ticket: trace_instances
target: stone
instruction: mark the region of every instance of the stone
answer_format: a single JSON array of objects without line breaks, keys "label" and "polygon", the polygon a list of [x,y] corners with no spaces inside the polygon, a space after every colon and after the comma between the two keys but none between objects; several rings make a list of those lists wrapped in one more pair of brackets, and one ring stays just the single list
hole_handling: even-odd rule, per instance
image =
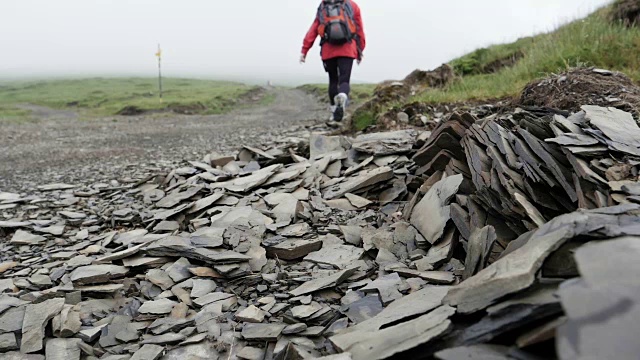
[{"label": "stone", "polygon": [[200,261],[213,265],[217,264],[247,261],[251,259],[249,256],[226,250],[215,250],[203,248],[196,248],[192,243],[190,239],[176,236],[170,236],[154,242],[145,249],[146,255],[156,256],[183,257],[189,259]]},{"label": "stone", "polygon": [[307,329],[307,325],[303,323],[295,323],[297,324],[293,324],[286,326],[282,332],[283,335],[291,335],[298,334],[306,330]]},{"label": "stone", "polygon": [[218,359],[220,355],[216,350],[214,346],[212,346],[206,342],[201,343],[189,345],[180,347],[170,350],[164,355],[162,359],[169,360],[199,359]]},{"label": "stone", "polygon": [[277,242],[273,241],[262,243],[266,250],[267,257],[272,258],[276,258],[286,260],[294,260],[302,258],[311,253],[318,250],[322,247],[322,241],[319,239],[306,240],[308,239],[279,239],[282,240]]},{"label": "stone", "polygon": [[450,272],[442,271],[421,271],[408,269],[398,268],[394,268],[393,271],[404,277],[408,278],[415,277],[420,278],[432,284],[442,284],[446,285],[454,283],[456,279],[454,274]]},{"label": "stone", "polygon": [[298,237],[296,238],[302,237],[309,233],[310,229],[309,225],[306,223],[300,223],[296,224],[290,225],[278,230],[278,235],[286,237]]},{"label": "stone", "polygon": [[240,359],[253,360],[260,360],[264,359],[265,353],[265,349],[253,347],[246,346],[239,351],[237,355]]},{"label": "stone", "polygon": [[250,306],[239,312],[235,314],[235,318],[240,321],[251,323],[262,323],[266,315],[266,312],[260,309],[253,305]]},{"label": "stone", "polygon": [[[0,293],[13,292],[17,292],[18,290],[15,284],[13,279],[0,279]],[[29,286],[28,283],[24,287]]]},{"label": "stone", "polygon": [[81,354],[80,344],[83,341],[79,339],[57,339],[48,339],[46,345],[46,356],[47,360],[80,360]]},{"label": "stone", "polygon": [[254,172],[250,175],[225,182],[221,183],[216,183],[214,188],[223,188],[229,191],[244,193],[249,191],[263,184],[275,173],[283,166],[281,165],[273,165]]},{"label": "stone", "polygon": [[467,254],[465,262],[465,270],[463,274],[463,279],[466,279],[472,276],[479,271],[485,268],[492,248],[497,238],[495,233],[495,229],[491,226],[488,226],[481,229],[474,230],[470,236],[467,248]]},{"label": "stone", "polygon": [[456,175],[443,179],[432,186],[424,197],[415,207],[411,215],[411,223],[430,244],[434,244],[443,236],[445,228],[450,219],[450,206],[448,205],[451,199],[457,192],[463,180],[463,175]]},{"label": "stone", "polygon": [[142,314],[159,314],[157,315],[167,314],[171,312],[173,308],[177,303],[168,299],[158,299],[160,300],[148,301],[143,303],[138,310]]},{"label": "stone", "polygon": [[164,290],[170,289],[175,284],[171,277],[164,271],[159,269],[152,269],[147,272],[145,278],[150,282]]},{"label": "stone", "polygon": [[593,126],[601,131],[606,138],[607,143],[611,149],[635,156],[640,156],[640,142],[636,136],[640,136],[640,129],[634,120],[631,114],[615,108],[605,108],[596,106],[586,105],[581,107],[585,114],[585,119]]},{"label": "stone", "polygon": [[134,246],[128,248],[128,249],[107,255],[103,257],[96,259],[94,263],[106,263],[118,260],[127,258],[136,254],[140,251],[140,249],[148,244],[145,243]]},{"label": "stone", "polygon": [[9,333],[0,334],[0,352],[5,352],[18,349],[18,346],[15,334],[13,332]]},{"label": "stone", "polygon": [[355,324],[361,323],[374,317],[380,313],[384,309],[378,295],[368,295],[348,305],[348,310],[346,314],[351,321]]},{"label": "stone", "polygon": [[190,294],[192,298],[199,298],[204,296],[212,292],[216,289],[217,285],[213,280],[203,279],[193,279],[193,286]]},{"label": "stone", "polygon": [[55,225],[46,227],[38,228],[34,228],[34,231],[41,233],[44,233],[49,234],[55,236],[61,236],[63,235],[65,230],[65,226],[63,225]]},{"label": "stone", "polygon": [[350,193],[346,193],[345,196],[351,204],[355,207],[359,209],[364,208],[372,204],[373,202],[359,196]]},{"label": "stone", "polygon": [[129,324],[127,324],[122,330],[117,332],[115,335],[115,339],[121,342],[128,343],[126,342],[131,342],[135,341],[139,339],[139,335],[137,330],[133,325]]},{"label": "stone", "polygon": [[26,306],[21,306],[19,307],[11,308],[0,315],[0,333],[5,333],[22,331],[21,330],[23,326],[23,322],[25,311]]},{"label": "stone", "polygon": [[202,186],[194,186],[190,187],[184,188],[179,188],[175,190],[156,203],[156,207],[161,208],[170,208],[174,207],[183,201],[191,198],[195,196],[202,188]]},{"label": "stone", "polygon": [[[557,350],[561,358],[612,358],[633,358],[639,351],[639,344],[632,339],[638,327],[637,317],[640,311],[637,300],[640,289],[632,274],[638,269],[637,257],[640,252],[637,236],[630,236],[599,242],[590,243],[576,250],[575,255],[581,278],[565,281],[559,289],[560,298],[567,315],[567,321],[557,329]],[[604,259],[615,259],[615,261],[604,261]]]},{"label": "stone", "polygon": [[87,217],[87,215],[83,213],[68,211],[60,211],[58,214],[68,219],[73,220],[81,220]]},{"label": "stone", "polygon": [[14,351],[10,351],[3,354],[3,360],[45,360],[45,356],[41,355],[35,355],[31,354],[29,355]]},{"label": "stone", "polygon": [[82,266],[77,268],[71,273],[70,278],[74,283],[80,285],[102,283],[110,281],[112,279],[125,276],[128,272],[126,267],[114,265],[91,265],[87,266]]},{"label": "stone", "polygon": [[100,336],[101,332],[102,329],[108,325],[109,324],[104,324],[99,326],[87,329],[82,330],[78,332],[78,337],[85,342],[89,343],[94,341]]},{"label": "stone", "polygon": [[499,298],[526,288],[533,284],[536,272],[540,269],[544,260],[553,251],[557,249],[580,231],[585,231],[584,226],[589,222],[589,213],[571,213],[552,220],[536,231],[525,245],[503,257],[480,272],[452,289],[445,300],[447,304],[456,306],[459,313],[470,313],[486,307]]},{"label": "stone", "polygon": [[42,186],[37,186],[37,189],[41,191],[53,191],[64,190],[73,189],[77,186],[68,184],[60,183],[50,183],[52,184],[40,185]]},{"label": "stone", "polygon": [[[412,129],[387,132],[373,133],[360,135],[355,138],[352,147],[358,151],[361,152],[378,156],[401,154],[410,152],[416,140],[417,132]],[[408,123],[408,115],[405,113],[399,113],[404,115],[401,122]]]},{"label": "stone", "polygon": [[[215,293],[210,293],[206,295],[195,300],[194,301],[197,305],[202,306],[209,305],[209,304],[221,302],[230,300],[235,298],[233,294],[218,292],[213,292]],[[230,301],[234,303],[236,301]]]},{"label": "stone", "polygon": [[346,243],[356,246],[360,246],[362,243],[362,229],[357,226],[340,226],[340,229],[345,239]]},{"label": "stone", "polygon": [[442,360],[456,360],[460,359],[479,360],[507,360],[512,359],[509,355],[509,348],[504,346],[496,345],[481,344],[478,345],[458,347],[440,351],[435,354],[435,358]]},{"label": "stone", "polygon": [[17,230],[11,239],[10,243],[17,245],[36,245],[45,242],[46,238],[42,236],[33,234],[22,230]]},{"label": "stone", "polygon": [[79,308],[75,307],[75,308],[71,305],[65,305],[63,309],[59,315],[54,318],[52,322],[52,326],[54,333],[57,337],[61,337],[65,338],[73,336],[80,331],[82,324],[80,316]]},{"label": "stone", "polygon": [[277,341],[280,336],[286,325],[282,324],[263,324],[245,323],[242,329],[241,333],[243,338],[248,341],[261,341],[270,342]]},{"label": "stone", "polygon": [[316,263],[330,265],[338,269],[344,269],[348,267],[356,261],[361,259],[364,254],[364,249],[349,245],[339,245],[335,246],[325,247],[304,257],[304,260]]},{"label": "stone", "polygon": [[196,276],[203,277],[215,278],[219,278],[222,276],[216,272],[216,271],[210,268],[206,267],[192,267],[188,269],[190,273]]},{"label": "stone", "polygon": [[402,280],[397,273],[381,276],[361,289],[361,291],[366,292],[371,292],[375,291],[379,293],[380,298],[382,302],[385,306],[397,299],[402,298],[402,294],[398,290]]},{"label": "stone", "polygon": [[316,159],[322,155],[328,154],[335,151],[342,151],[346,150],[347,146],[346,139],[340,136],[327,136],[319,134],[311,134],[310,143],[309,141],[311,159]]},{"label": "stone", "polygon": [[348,193],[353,193],[359,190],[372,185],[389,180],[393,177],[393,170],[389,167],[381,167],[376,169],[362,172],[357,176],[350,178],[346,181],[329,188],[323,192],[323,198],[326,200],[330,200],[341,197]]},{"label": "stone", "polygon": [[451,327],[451,321],[447,319],[455,313],[455,309],[447,306],[443,306],[427,314],[410,321],[375,332],[366,332],[354,331],[344,335],[337,335],[330,338],[331,343],[342,352],[349,352],[354,359],[386,359],[398,354],[416,347],[442,335]]},{"label": "stone", "polygon": [[440,306],[450,287],[446,286],[427,286],[421,290],[414,292],[395,301],[386,307],[378,314],[370,319],[359,323],[352,327],[346,329],[345,333],[354,330],[358,330],[364,332],[374,332],[390,324],[395,324],[407,319],[422,315]]},{"label": "stone", "polygon": [[12,269],[19,265],[19,263],[14,261],[8,261],[0,263],[0,274],[2,274],[7,271]]},{"label": "stone", "polygon": [[32,224],[28,222],[16,221],[0,221],[0,228],[8,228],[10,229],[15,228],[26,227],[31,225]]},{"label": "stone", "polygon": [[325,277],[320,278],[306,282],[300,286],[293,290],[289,292],[292,296],[299,296],[308,294],[331,287],[337,286],[348,278],[355,273],[358,267],[353,267],[339,271],[332,275]]},{"label": "stone", "polygon": [[52,299],[36,304],[29,304],[26,307],[22,330],[22,339],[20,349],[21,352],[26,354],[40,351],[43,347],[43,344],[45,327],[52,318],[62,311],[65,301],[63,298]]},{"label": "stone", "polygon": [[186,339],[185,335],[173,333],[167,333],[162,335],[154,336],[147,338],[140,342],[142,344],[173,344],[181,342]]},{"label": "stone", "polygon": [[164,347],[156,345],[149,344],[145,344],[131,356],[130,360],[156,360],[160,358],[164,351]]},{"label": "stone", "polygon": [[304,305],[296,306],[291,309],[291,313],[294,318],[301,319],[305,319],[310,317],[316,313],[323,309],[322,305],[313,301],[310,305]]}]

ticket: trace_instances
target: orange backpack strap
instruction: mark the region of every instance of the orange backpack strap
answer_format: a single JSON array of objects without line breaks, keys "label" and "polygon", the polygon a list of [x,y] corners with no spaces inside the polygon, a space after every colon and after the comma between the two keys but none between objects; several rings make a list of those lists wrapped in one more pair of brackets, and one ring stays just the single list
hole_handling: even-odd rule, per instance
[{"label": "orange backpack strap", "polygon": [[350,30],[352,34],[354,40],[356,41],[358,53],[358,58],[360,59],[362,55],[362,49],[360,40],[358,34],[359,30],[358,25],[355,20],[355,12],[352,5],[350,0],[345,0],[345,11],[348,19]]}]

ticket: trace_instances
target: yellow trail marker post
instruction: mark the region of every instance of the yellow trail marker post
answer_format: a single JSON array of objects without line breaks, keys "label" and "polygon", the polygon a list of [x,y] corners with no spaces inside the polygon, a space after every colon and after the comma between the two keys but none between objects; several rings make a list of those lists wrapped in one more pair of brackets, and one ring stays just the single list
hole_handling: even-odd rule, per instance
[{"label": "yellow trail marker post", "polygon": [[162,84],[162,71],[161,67],[162,51],[159,43],[158,45],[158,49],[156,54],[155,55],[158,59],[159,82],[159,94],[160,102],[162,102],[163,93]]}]

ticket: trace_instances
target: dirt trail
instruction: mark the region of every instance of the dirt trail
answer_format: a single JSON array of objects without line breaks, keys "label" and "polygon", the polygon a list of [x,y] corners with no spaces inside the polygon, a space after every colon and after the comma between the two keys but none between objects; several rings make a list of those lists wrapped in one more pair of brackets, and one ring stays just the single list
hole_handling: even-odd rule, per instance
[{"label": "dirt trail", "polygon": [[187,116],[179,115],[163,117],[154,116],[114,117],[84,121],[68,118],[41,116],[35,122],[21,123],[0,123],[0,189],[18,189],[29,184],[58,181],[81,181],[85,178],[96,178],[97,173],[114,178],[129,166],[146,163],[167,164],[185,159],[196,160],[211,151],[227,152],[244,144],[258,144],[279,132],[296,125],[311,124],[322,115],[322,106],[311,96],[297,89],[270,89],[276,98],[270,105],[238,110],[224,115],[200,116]]},{"label": "dirt trail", "polygon": [[54,109],[44,106],[35,105],[31,104],[25,104],[21,105],[18,105],[17,108],[30,111],[32,116],[38,119],[77,119],[78,115],[76,112],[72,111]]}]

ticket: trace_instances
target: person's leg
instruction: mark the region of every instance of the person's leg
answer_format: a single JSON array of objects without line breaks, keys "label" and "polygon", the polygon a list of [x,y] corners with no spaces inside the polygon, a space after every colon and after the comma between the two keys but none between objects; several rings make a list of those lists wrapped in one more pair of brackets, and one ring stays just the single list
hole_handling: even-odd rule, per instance
[{"label": "person's leg", "polygon": [[344,118],[345,112],[345,108],[348,106],[350,89],[350,78],[354,59],[342,57],[337,59],[338,73],[338,93],[335,97],[334,101],[336,105],[336,109],[334,112],[334,118],[336,121],[340,121]]},{"label": "person's leg", "polygon": [[331,106],[335,105],[334,97],[339,93],[339,72],[338,63],[337,59],[330,59],[325,61],[324,62],[325,71],[329,74],[329,83],[328,90]]},{"label": "person's leg", "polygon": [[348,96],[350,92],[350,81],[353,65],[354,59],[350,58],[343,57],[338,59],[337,60],[339,78],[338,81],[339,85],[338,86],[338,93],[343,93]]}]

